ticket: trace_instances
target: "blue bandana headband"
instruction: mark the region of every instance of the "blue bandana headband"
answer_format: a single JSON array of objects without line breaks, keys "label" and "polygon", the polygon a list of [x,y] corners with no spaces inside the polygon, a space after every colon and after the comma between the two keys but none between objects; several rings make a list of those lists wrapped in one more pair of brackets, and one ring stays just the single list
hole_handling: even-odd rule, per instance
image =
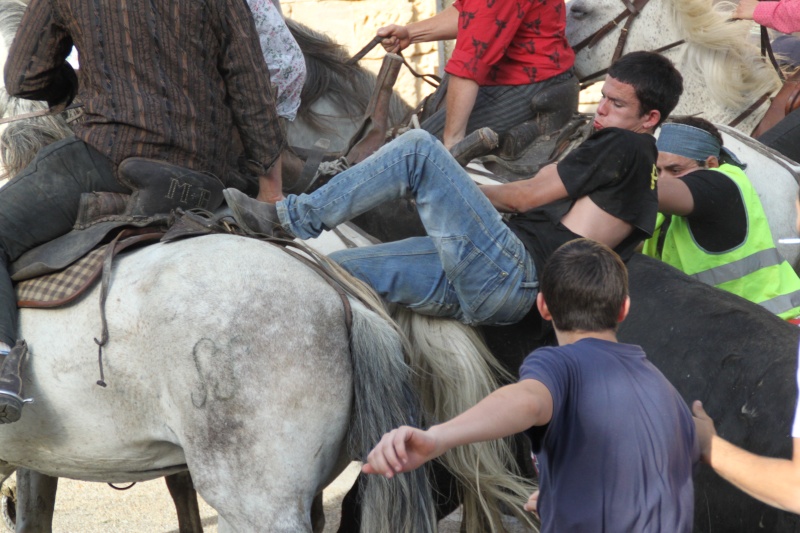
[{"label": "blue bandana headband", "polygon": [[716,137],[704,130],[690,125],[674,123],[665,123],[661,127],[657,143],[658,152],[666,152],[685,157],[697,161],[704,161],[710,156],[729,161],[743,168],[745,167],[734,154],[720,144]]}]

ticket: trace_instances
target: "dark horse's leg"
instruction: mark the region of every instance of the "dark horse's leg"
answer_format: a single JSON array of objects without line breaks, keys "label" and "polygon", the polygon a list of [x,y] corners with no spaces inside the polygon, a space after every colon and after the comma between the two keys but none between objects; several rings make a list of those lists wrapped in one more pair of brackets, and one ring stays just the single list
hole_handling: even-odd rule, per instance
[{"label": "dark horse's leg", "polygon": [[196,492],[194,488],[190,473],[187,471],[174,474],[165,477],[166,484],[173,499],[178,518],[180,533],[201,533],[203,532]]},{"label": "dark horse's leg", "polygon": [[58,478],[49,476],[25,469],[18,469],[16,473],[17,485],[17,498],[16,507],[17,511],[16,532],[21,533],[51,533],[57,488]]}]

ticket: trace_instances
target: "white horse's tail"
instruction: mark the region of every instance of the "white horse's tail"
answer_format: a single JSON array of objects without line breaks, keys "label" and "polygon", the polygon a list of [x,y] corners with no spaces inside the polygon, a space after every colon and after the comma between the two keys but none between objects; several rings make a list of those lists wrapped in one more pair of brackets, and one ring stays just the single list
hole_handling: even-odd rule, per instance
[{"label": "white horse's tail", "polygon": [[[348,439],[351,456],[364,460],[385,433],[401,425],[420,426],[422,416],[420,403],[413,388],[412,371],[407,362],[408,344],[404,335],[385,310],[383,302],[371,288],[351,275],[326,256],[306,250],[330,270],[351,295],[352,320],[350,343],[353,374],[354,400]],[[361,531],[372,533],[431,533],[436,531],[436,518],[433,500],[425,467],[401,474],[389,480],[381,476],[366,476],[360,485],[361,497]]]},{"label": "white horse's tail", "polygon": [[[391,324],[376,314],[368,311],[360,304],[354,301],[351,347],[355,396],[350,435],[351,452],[363,460],[385,432],[401,425],[419,426],[421,421],[420,405],[412,387],[412,372],[405,360],[402,338]],[[435,510],[425,467],[388,480],[380,476],[366,476],[361,487],[362,512],[361,532],[436,532]]]},{"label": "white horse's tail", "polygon": [[[417,390],[422,397],[424,411],[434,418],[425,422],[432,424],[447,420],[471,407],[500,386],[497,377],[511,378],[492,355],[476,331],[454,320],[426,317],[399,307],[394,316],[411,342],[412,367],[416,370]],[[442,456],[441,461],[457,478],[464,488],[463,497],[463,518],[469,532],[503,531],[500,508],[505,507],[531,527],[535,527],[529,515],[521,507],[535,488],[532,482],[519,475],[511,445],[507,439],[458,447]]]}]

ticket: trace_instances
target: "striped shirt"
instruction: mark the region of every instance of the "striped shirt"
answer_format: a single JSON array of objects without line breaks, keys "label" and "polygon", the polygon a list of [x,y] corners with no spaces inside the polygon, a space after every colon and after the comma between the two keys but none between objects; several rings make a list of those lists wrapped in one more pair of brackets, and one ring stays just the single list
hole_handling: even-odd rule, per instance
[{"label": "striped shirt", "polygon": [[[261,176],[274,162],[285,144],[284,132],[275,110],[275,99],[251,13],[243,0],[31,0],[11,48],[5,68],[6,89],[12,96],[47,101],[51,106],[72,100],[78,80],[77,99],[84,104],[84,118],[74,127],[76,136],[106,155],[115,165],[132,156],[159,159],[199,171],[209,171],[225,181],[239,154],[234,152],[235,132],[242,141],[248,172]],[[77,77],[66,59],[74,45],[79,53],[80,68]]]}]

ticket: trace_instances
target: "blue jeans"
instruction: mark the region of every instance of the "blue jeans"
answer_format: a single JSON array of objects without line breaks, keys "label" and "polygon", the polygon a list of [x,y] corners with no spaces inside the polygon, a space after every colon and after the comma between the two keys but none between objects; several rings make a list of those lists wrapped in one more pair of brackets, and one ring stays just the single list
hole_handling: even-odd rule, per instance
[{"label": "blue jeans", "polygon": [[427,132],[416,130],[405,134],[382,148],[368,159],[335,177],[331,182],[309,195],[291,196],[276,205],[282,225],[299,238],[311,238],[385,202],[412,194],[428,236],[338,252],[330,256],[347,270],[370,285],[387,301],[404,305],[422,314],[451,317],[472,325],[487,324],[498,325],[516,323],[531,309],[538,292],[538,283],[532,259],[522,243],[502,221],[501,216],[444,147]]}]

